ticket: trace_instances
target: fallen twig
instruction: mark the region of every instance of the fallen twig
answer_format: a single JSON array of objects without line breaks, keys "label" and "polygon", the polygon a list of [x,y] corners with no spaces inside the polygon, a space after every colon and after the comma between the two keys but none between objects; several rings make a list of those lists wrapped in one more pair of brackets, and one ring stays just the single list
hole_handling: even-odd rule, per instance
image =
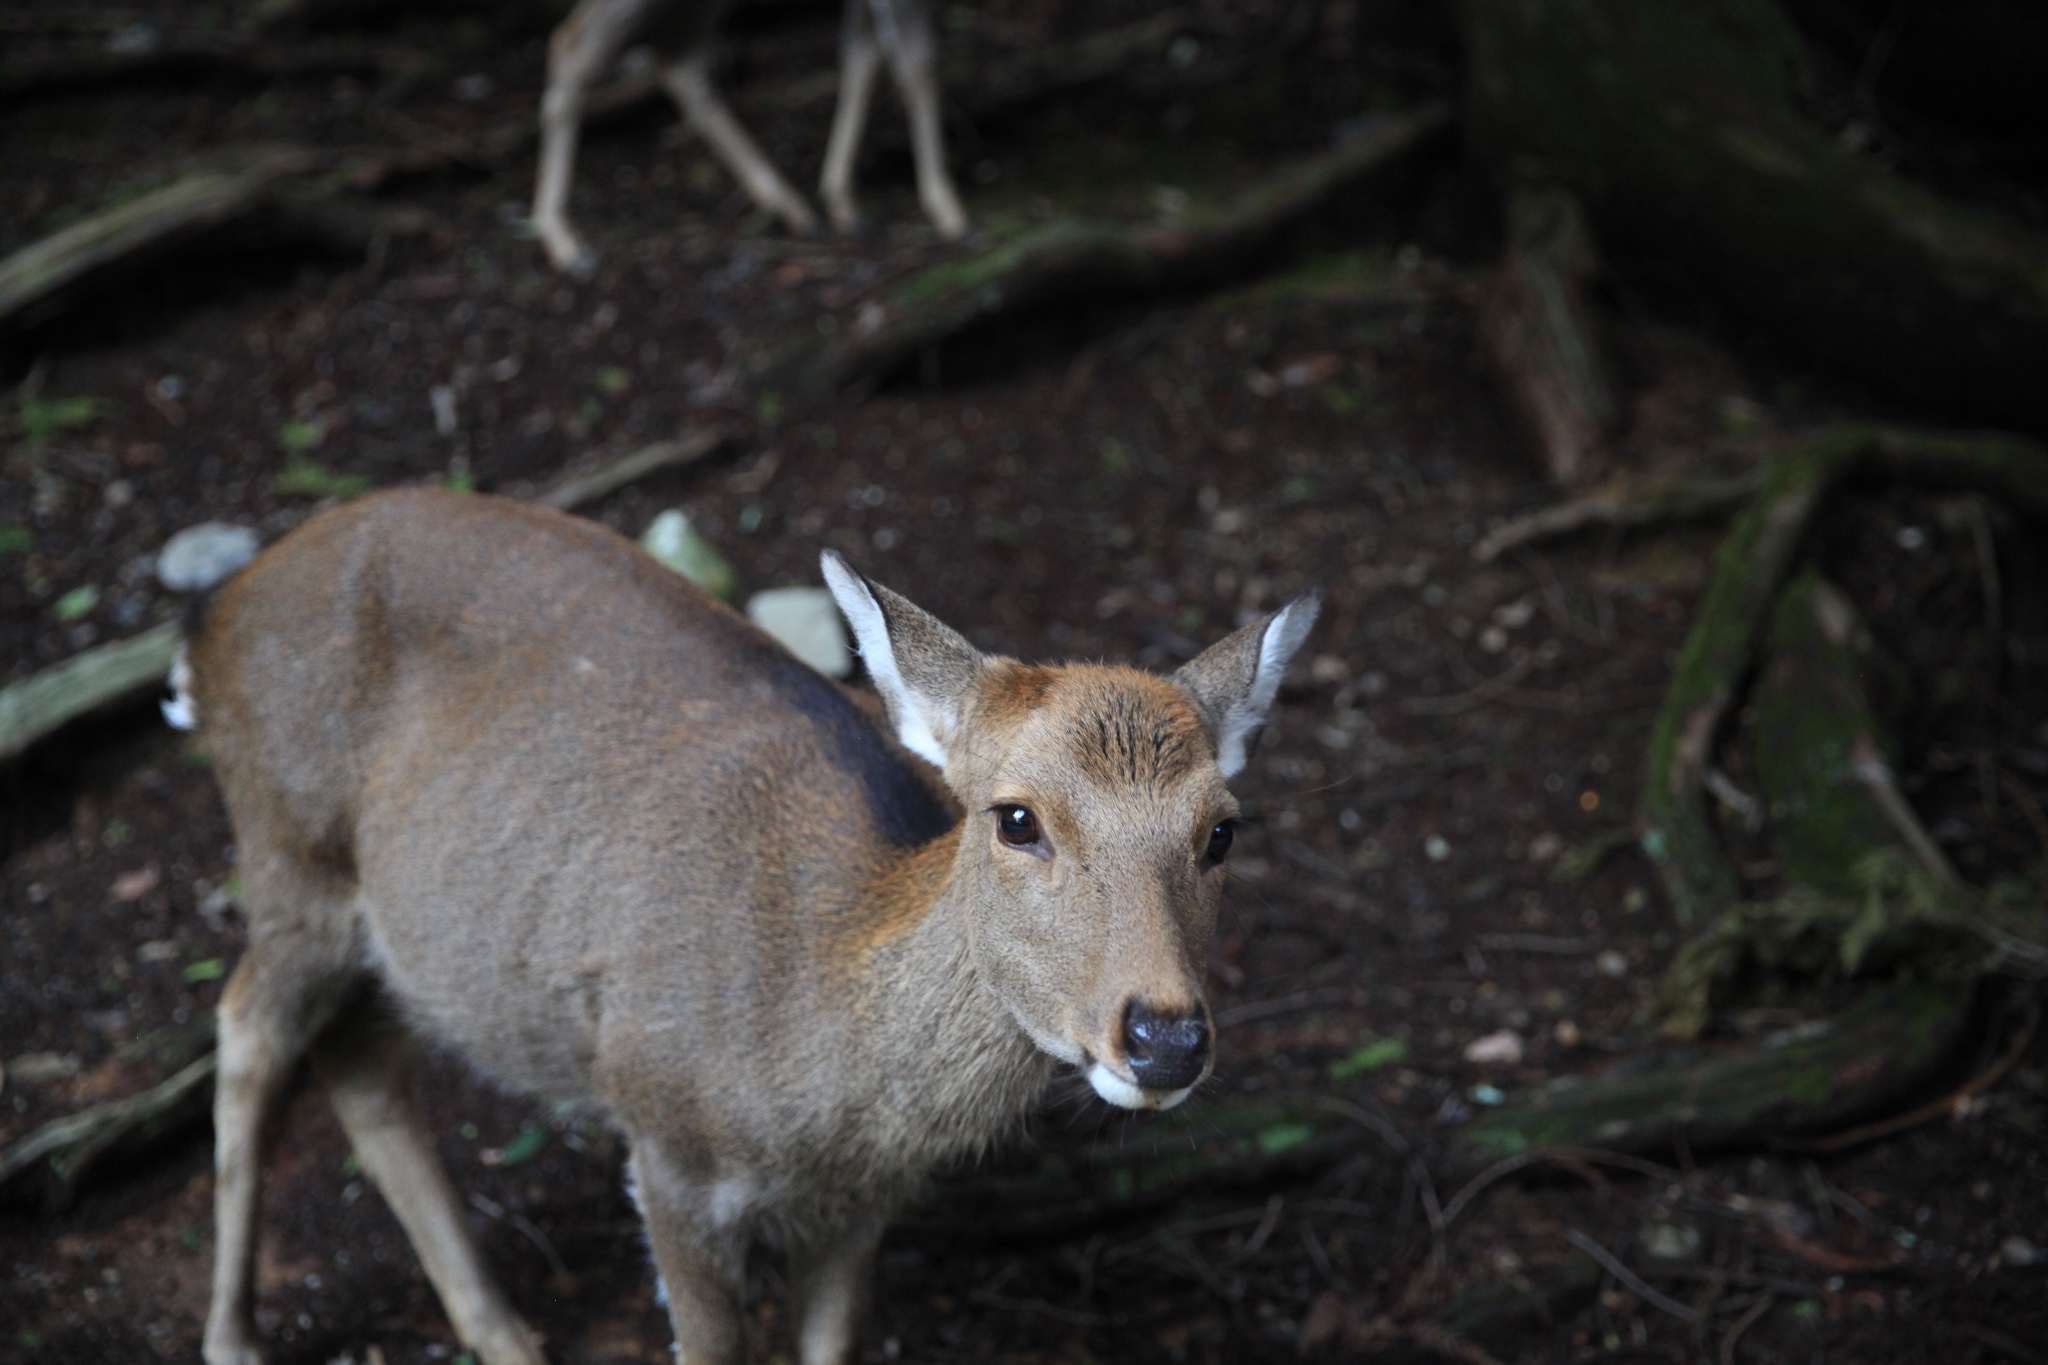
[{"label": "fallen twig", "polygon": [[1510,550],[1591,527],[1633,529],[1662,523],[1714,516],[1731,511],[1757,492],[1762,480],[1762,467],[1742,476],[1724,480],[1684,480],[1637,488],[1625,480],[1585,496],[1517,516],[1490,530],[1472,549],[1473,559],[1486,564]]},{"label": "fallen twig", "polygon": [[565,510],[572,510],[649,475],[701,461],[724,449],[731,439],[731,432],[715,428],[647,445],[598,467],[562,475],[532,499],[544,506]]},{"label": "fallen twig", "polygon": [[1776,1295],[1766,1292],[1733,1323],[1721,1341],[1718,1354],[1720,1365],[1736,1365],[1736,1347],[1742,1337],[1753,1324],[1764,1316],[1775,1305]]},{"label": "fallen twig", "polygon": [[1567,1229],[1566,1239],[1601,1265],[1608,1273],[1648,1303],[1680,1321],[1693,1322],[1695,1315],[1692,1309],[1657,1290],[1637,1275],[1595,1239],[1575,1229]]},{"label": "fallen twig", "polygon": [[205,1112],[217,1066],[217,1053],[210,1052],[161,1083],[137,1095],[99,1105],[50,1122],[0,1153],[0,1194],[13,1196],[42,1176],[41,1204],[50,1209],[66,1207],[84,1179],[109,1156],[118,1152],[134,1153],[179,1130]]}]

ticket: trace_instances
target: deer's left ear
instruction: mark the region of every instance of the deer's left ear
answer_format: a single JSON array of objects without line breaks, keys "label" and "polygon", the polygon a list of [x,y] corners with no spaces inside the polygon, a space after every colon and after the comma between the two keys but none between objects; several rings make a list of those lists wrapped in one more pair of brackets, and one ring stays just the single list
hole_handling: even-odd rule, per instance
[{"label": "deer's left ear", "polygon": [[1243,769],[1275,699],[1289,661],[1303,644],[1319,613],[1322,593],[1311,588],[1268,617],[1226,637],[1177,671],[1172,677],[1195,697],[1216,736],[1219,768],[1227,779]]}]

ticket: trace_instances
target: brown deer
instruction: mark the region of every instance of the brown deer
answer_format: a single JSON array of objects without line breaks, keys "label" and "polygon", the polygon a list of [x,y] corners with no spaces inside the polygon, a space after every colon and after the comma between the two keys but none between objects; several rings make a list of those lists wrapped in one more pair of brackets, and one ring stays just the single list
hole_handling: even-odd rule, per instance
[{"label": "brown deer", "polygon": [[[587,92],[635,37],[648,37],[664,55],[662,82],[689,122],[758,206],[801,234],[816,231],[816,216],[800,194],[789,186],[718,95],[711,73],[713,38],[732,0],[582,0],[552,35],[541,117],[542,143],[531,222],[553,265],[572,274],[589,275],[597,257],[570,225],[566,210],[581,115]],[[819,191],[835,228],[848,231],[860,218],[853,193],[854,165],[880,65],[887,60],[909,115],[920,202],[941,235],[954,239],[967,231],[967,219],[947,170],[931,28],[925,0],[847,0],[843,18],[840,91]]]},{"label": "brown deer", "polygon": [[1177,1105],[1210,1070],[1213,1038],[1202,982],[1237,806],[1224,781],[1238,770],[1319,607],[1312,593],[1228,637],[1169,677],[1108,665],[1033,666],[980,652],[932,616],[827,553],[823,564],[901,745],[938,768],[932,782],[845,691],[629,542],[588,521],[495,498],[416,490],[372,496],[309,521],[224,586],[187,646],[170,712],[201,729],[236,828],[249,944],[220,1001],[215,1275],[204,1348],[211,1365],[249,1365],[260,1357],[251,1312],[261,1136],[301,1055],[310,1055],[362,1165],[404,1225],[462,1340],[492,1365],[534,1365],[542,1346],[486,1275],[409,1093],[414,1038],[447,1046],[507,1086],[600,1111],[630,1142],[629,1171],[684,1362],[735,1360],[745,1255],[760,1240],[788,1251],[804,1365],[845,1360],[882,1226],[938,1161],[982,1147],[1036,1103],[1058,1061],[1074,1065],[1110,1103],[1137,1109]]}]

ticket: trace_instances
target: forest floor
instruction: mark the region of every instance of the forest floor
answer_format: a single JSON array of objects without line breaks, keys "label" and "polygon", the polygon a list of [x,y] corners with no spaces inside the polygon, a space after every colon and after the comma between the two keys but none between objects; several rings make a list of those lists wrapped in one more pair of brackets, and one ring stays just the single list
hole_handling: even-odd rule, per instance
[{"label": "forest floor", "polygon": [[[794,241],[765,225],[666,111],[650,109],[586,137],[574,207],[605,259],[590,282],[555,277],[517,228],[531,170],[432,176],[396,188],[445,226],[364,262],[250,250],[143,280],[42,335],[38,394],[88,400],[33,459],[16,431],[0,483],[0,684],[181,611],[152,575],[152,552],[182,526],[222,519],[278,536],[358,481],[529,492],[573,460],[719,424],[740,434],[729,459],[644,480],[584,510],[627,536],[681,506],[755,587],[814,582],[818,549],[834,546],[992,651],[1173,665],[1239,622],[1319,583],[1328,608],[1240,790],[1250,813],[1210,970],[1220,1058],[1209,1092],[1369,1094],[1425,1152],[1498,1092],[1623,1064],[1643,1042],[1637,1014],[1680,939],[1651,868],[1630,845],[1572,882],[1557,867],[1629,829],[1651,720],[1707,576],[1716,527],[1569,541],[1479,567],[1469,548],[1493,523],[1554,498],[1479,346],[1476,305],[1496,241],[1474,174],[1447,158],[1412,203],[1374,213],[1345,251],[1295,256],[1217,293],[1069,314],[942,348],[870,393],[783,415],[748,388],[750,365],[829,316],[845,323],[913,270],[975,249],[939,244],[916,216],[897,113],[883,100],[866,167],[868,236]],[[1969,1115],[1836,1155],[1672,1152],[1668,1175],[1503,1182],[1448,1228],[1432,1274],[1431,1192],[1392,1154],[1359,1156],[1298,1184],[1233,1192],[1049,1245],[894,1235],[883,1252],[864,1361],[1252,1360],[1350,1350],[1375,1312],[1561,1264],[1579,1233],[1619,1252],[1651,1233],[1678,1248],[1664,1286],[1696,1314],[1687,1324],[1614,1279],[1501,1360],[2041,1361],[2048,1336],[2048,1242],[2048,1036]],[[0,795],[0,1141],[139,1083],[128,1043],[210,1007],[239,947],[230,832],[202,748],[140,711],[77,726],[7,767]],[[969,209],[989,236],[1062,208],[1148,222],[1329,138],[1343,122],[1455,91],[1455,50],[1429,20],[1325,5],[1305,35],[1252,6],[1214,6],[1132,76],[954,133]],[[432,139],[536,107],[543,28],[512,44],[463,14],[392,22],[379,41],[429,56],[402,74],[87,87],[16,102],[0,126],[0,254],[226,145]],[[1896,654],[1967,699],[1914,731],[1907,768],[1916,803],[1973,880],[2034,865],[2043,853],[2021,807],[1982,793],[1980,752],[2038,797],[2048,785],[2048,580],[2036,550],[2011,549],[2003,609],[2018,667],[1967,672],[1979,576],[1970,529],[1912,490],[1865,488],[1844,499],[1819,551]],[[612,1137],[433,1061],[424,1100],[490,1262],[563,1363],[666,1360],[669,1340]],[[0,1361],[196,1360],[211,1246],[209,1145],[200,1133],[50,1216],[0,1211]],[[450,1360],[461,1348],[316,1088],[300,1088],[270,1158],[258,1292],[275,1362]],[[1614,337],[1638,442],[1707,447],[1743,431],[1868,409],[1821,383],[1628,306]],[[818,163],[828,103],[750,112],[752,84],[830,69],[834,18],[808,11],[735,41],[726,87],[783,167]],[[988,57],[1143,10],[1018,2],[947,13],[949,45]],[[1063,1080],[1019,1147],[1111,1140],[1126,1118]],[[778,1266],[764,1260],[749,1293],[756,1359],[792,1355]],[[1736,1018],[1735,1034],[1797,1025],[1795,1001]],[[1507,1032],[1519,1061],[1466,1061],[1475,1039]],[[166,2],[166,28],[219,15]]]}]

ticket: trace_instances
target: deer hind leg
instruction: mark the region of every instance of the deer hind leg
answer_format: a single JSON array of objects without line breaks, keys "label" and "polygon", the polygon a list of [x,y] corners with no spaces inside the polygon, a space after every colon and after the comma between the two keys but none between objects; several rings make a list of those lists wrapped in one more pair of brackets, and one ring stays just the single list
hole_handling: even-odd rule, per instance
[{"label": "deer hind leg", "polygon": [[360,1162],[404,1228],[461,1341],[490,1365],[544,1365],[545,1357],[536,1335],[511,1309],[484,1266],[464,1226],[461,1205],[418,1114],[411,1088],[413,1053],[410,1037],[375,1000],[362,1002],[321,1039],[314,1052],[315,1066]]},{"label": "deer hind leg", "polygon": [[541,105],[542,138],[532,218],[534,230],[554,267],[583,279],[594,272],[597,256],[568,222],[566,207],[572,181],[581,118],[588,88],[604,74],[641,21],[649,0],[583,0],[555,30],[550,38],[547,82]]},{"label": "deer hind leg", "polygon": [[851,1359],[866,1306],[875,1252],[883,1229],[883,1219],[877,1217],[860,1223],[830,1241],[792,1248],[792,1262],[800,1365],[842,1365]]},{"label": "deer hind leg", "polygon": [[968,220],[946,166],[940,98],[935,73],[934,44],[928,11],[923,0],[867,0],[873,7],[875,26],[909,116],[920,203],[943,238],[955,239],[967,232]]},{"label": "deer hind leg", "polygon": [[693,1179],[681,1173],[653,1144],[635,1141],[629,1165],[630,1188],[642,1214],[675,1337],[675,1358],[679,1365],[736,1365],[744,1355],[741,1309],[747,1239],[744,1200],[735,1189]]},{"label": "deer hind leg", "polygon": [[265,871],[261,858],[248,858],[244,870],[251,927],[251,942],[223,993],[219,1010],[220,1045],[214,1112],[216,1134],[215,1265],[203,1350],[208,1365],[258,1365],[262,1357],[253,1320],[254,1270],[264,1140],[298,1061],[360,980],[353,913],[346,896],[319,891],[310,881]]},{"label": "deer hind leg", "polygon": [[780,218],[792,231],[806,235],[817,230],[817,216],[803,198],[787,183],[719,96],[711,77],[711,47],[708,41],[698,44],[663,68],[662,82],[689,122],[758,207]]},{"label": "deer hind leg", "polygon": [[841,51],[841,73],[838,100],[820,184],[820,194],[834,227],[843,232],[858,227],[859,213],[853,190],[855,167],[882,58],[865,0],[849,0],[844,15]]}]

